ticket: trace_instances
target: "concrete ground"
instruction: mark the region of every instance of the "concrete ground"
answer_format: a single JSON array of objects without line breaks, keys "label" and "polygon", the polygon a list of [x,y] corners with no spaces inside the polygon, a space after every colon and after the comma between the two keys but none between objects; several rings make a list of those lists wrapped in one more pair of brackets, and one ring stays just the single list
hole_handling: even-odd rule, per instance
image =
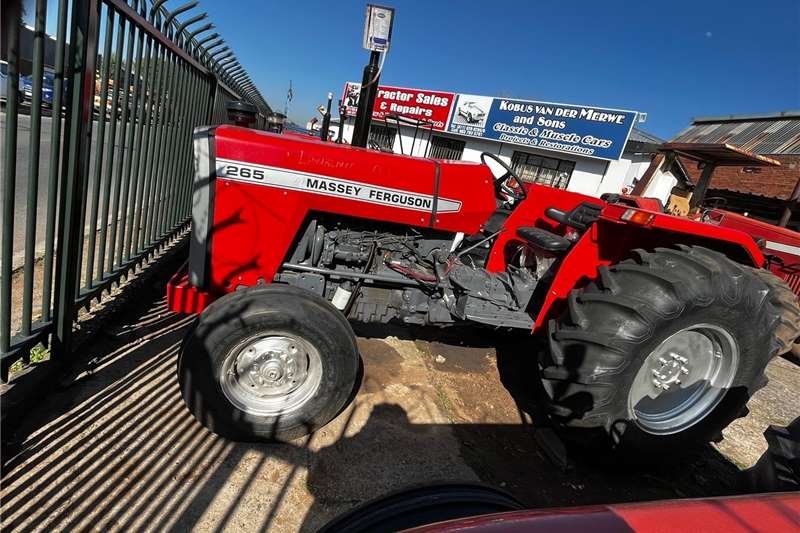
[{"label": "concrete ground", "polygon": [[165,278],[138,292],[135,303],[122,319],[108,326],[84,354],[91,363],[71,386],[53,392],[41,405],[33,405],[3,468],[1,528],[5,531],[313,531],[339,513],[363,501],[409,485],[448,480],[480,480],[506,489],[532,508],[735,493],[739,468],[752,464],[765,447],[761,434],[769,423],[785,424],[800,414],[800,370],[779,359],[768,369],[772,382],[751,401],[751,415],[731,426],[719,446],[702,448],[676,465],[637,470],[600,462],[586,452],[570,449],[570,467],[564,468],[551,461],[535,435],[542,424],[535,407],[510,394],[526,383],[525,363],[530,361],[532,347],[522,339],[512,339],[496,347],[485,331],[444,333],[386,328],[358,330],[365,371],[362,386],[353,404],[316,435],[285,445],[232,443],[210,434],[191,418],[181,400],[175,377],[177,352],[191,321],[167,312],[163,298]]}]

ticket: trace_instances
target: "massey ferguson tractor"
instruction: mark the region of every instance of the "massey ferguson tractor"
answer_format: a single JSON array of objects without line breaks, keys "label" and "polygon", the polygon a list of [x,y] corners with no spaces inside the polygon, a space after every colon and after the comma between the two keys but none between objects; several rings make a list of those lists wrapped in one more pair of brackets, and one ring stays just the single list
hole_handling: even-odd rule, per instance
[{"label": "massey ferguson tractor", "polygon": [[190,261],[170,282],[168,298],[172,310],[200,315],[182,347],[178,371],[183,397],[195,417],[214,433],[236,440],[292,440],[324,426],[345,407],[358,387],[360,358],[350,321],[485,329],[497,335],[521,329],[545,341],[546,351],[520,340],[519,357],[538,357],[539,376],[530,376],[532,390],[540,378],[553,420],[601,437],[612,449],[641,452],[668,447],[675,451],[712,439],[734,419],[744,414],[747,399],[766,382],[764,370],[771,358],[789,350],[800,333],[800,308],[788,285],[764,269],[766,259],[756,241],[744,232],[542,186],[524,187],[515,172],[494,154],[482,153],[481,163],[417,158],[232,126],[198,129],[194,136],[195,177]]}]

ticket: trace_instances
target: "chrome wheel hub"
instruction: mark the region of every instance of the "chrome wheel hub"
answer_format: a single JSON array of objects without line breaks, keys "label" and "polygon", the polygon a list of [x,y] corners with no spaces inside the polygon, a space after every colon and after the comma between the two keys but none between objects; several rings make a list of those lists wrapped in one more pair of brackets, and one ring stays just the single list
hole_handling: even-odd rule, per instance
[{"label": "chrome wheel hub", "polygon": [[657,389],[669,390],[670,386],[681,384],[680,378],[684,375],[689,374],[690,363],[688,358],[673,352],[669,354],[669,359],[661,357],[652,364],[653,384]]},{"label": "chrome wheel hub", "polygon": [[722,327],[710,324],[699,324],[674,332],[646,357],[632,384],[628,397],[629,416],[645,431],[655,434],[673,434],[684,430],[706,417],[720,402],[734,380],[739,362],[739,348],[732,335]]},{"label": "chrome wheel hub", "polygon": [[297,409],[312,396],[320,384],[322,371],[320,354],[309,342],[292,335],[278,333],[269,335],[262,335],[248,339],[231,351],[223,364],[220,384],[225,397],[238,408],[252,414],[271,416],[287,413]]},{"label": "chrome wheel hub", "polygon": [[307,376],[306,354],[301,352],[296,341],[285,337],[269,337],[256,341],[241,353],[237,360],[235,368],[235,374],[241,376],[246,385],[250,386],[253,394],[262,397],[287,394],[302,384]]}]

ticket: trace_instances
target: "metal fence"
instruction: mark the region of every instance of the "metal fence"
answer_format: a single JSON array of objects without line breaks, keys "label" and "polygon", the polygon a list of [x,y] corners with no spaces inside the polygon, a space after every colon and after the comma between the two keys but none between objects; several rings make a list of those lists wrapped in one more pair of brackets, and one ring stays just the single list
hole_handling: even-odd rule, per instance
[{"label": "metal fence", "polygon": [[79,309],[93,303],[179,231],[186,229],[190,208],[192,166],[191,135],[194,126],[225,122],[225,103],[234,99],[251,102],[259,110],[255,127],[265,127],[271,110],[233,54],[203,14],[192,14],[196,1],[168,10],[165,0],[58,0],[56,9],[48,14],[48,0],[3,0],[2,20],[4,96],[2,115],[2,243],[0,247],[0,376],[6,382],[10,365],[20,360],[29,362],[31,349],[41,344],[51,346],[51,360],[63,362],[70,355],[74,323]]}]

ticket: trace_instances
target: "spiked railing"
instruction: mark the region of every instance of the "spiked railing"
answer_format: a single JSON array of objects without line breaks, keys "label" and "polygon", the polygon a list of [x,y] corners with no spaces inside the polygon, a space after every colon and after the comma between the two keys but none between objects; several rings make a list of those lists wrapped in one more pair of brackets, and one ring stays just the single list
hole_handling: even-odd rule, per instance
[{"label": "spiked railing", "polygon": [[[187,227],[191,207],[192,133],[194,127],[225,122],[227,101],[245,100],[258,108],[256,128],[265,128],[272,111],[230,49],[204,13],[195,13],[197,0],[172,8],[166,0],[37,0],[26,4],[25,25],[20,0],[2,1],[4,93],[3,119],[0,277],[0,377],[6,382],[10,366],[30,361],[31,348],[50,346],[50,362],[63,363],[71,356],[73,329],[79,308],[90,306]],[[33,42],[33,46],[22,50],[20,43]],[[47,35],[46,28],[55,28],[56,36]]]}]

